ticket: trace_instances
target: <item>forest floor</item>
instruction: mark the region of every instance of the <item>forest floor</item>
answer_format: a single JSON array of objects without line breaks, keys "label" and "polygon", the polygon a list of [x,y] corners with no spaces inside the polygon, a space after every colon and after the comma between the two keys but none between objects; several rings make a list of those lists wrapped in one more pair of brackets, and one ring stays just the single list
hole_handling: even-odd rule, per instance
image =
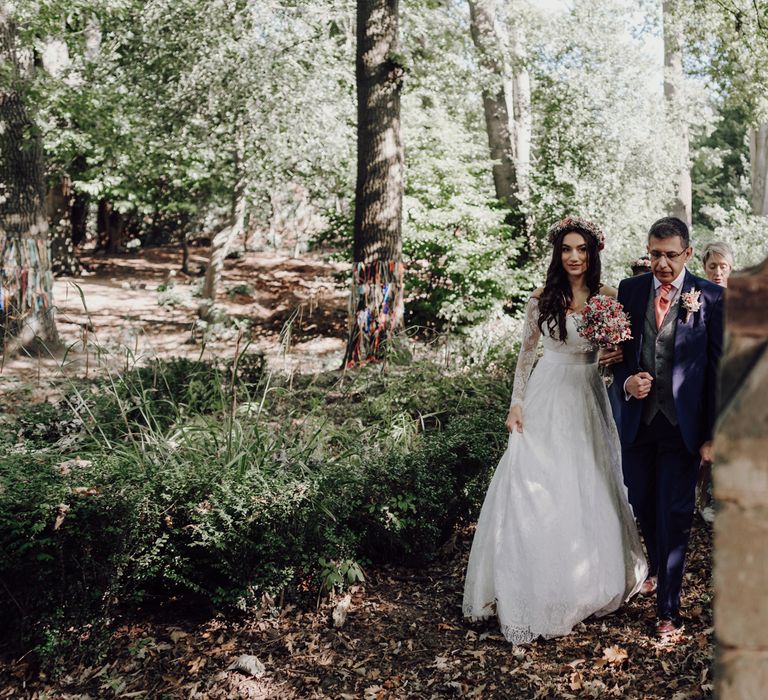
[{"label": "forest floor", "polygon": [[[463,576],[471,540],[471,530],[458,533],[452,548],[431,565],[417,570],[400,567],[370,569],[364,586],[353,588],[350,596],[321,601],[318,609],[301,610],[289,605],[278,611],[269,607],[239,619],[204,614],[178,602],[144,615],[139,612],[117,623],[99,663],[70,662],[53,683],[24,659],[7,663],[0,671],[0,698],[63,699],[131,698],[252,699],[256,698],[393,700],[402,698],[429,699],[459,697],[505,699],[605,697],[684,700],[709,696],[712,692],[711,670],[713,647],[710,575],[711,531],[697,519],[682,600],[687,628],[675,641],[660,642],[653,636],[654,601],[636,597],[613,615],[580,623],[570,636],[516,647],[503,640],[494,621],[468,624],[461,616]],[[253,674],[229,668],[239,659]]]},{"label": "forest floor", "polygon": [[[0,370],[0,391],[7,396],[37,385],[36,398],[45,398],[61,379],[91,377],[95,372],[118,371],[126,365],[157,357],[221,358],[234,356],[239,323],[250,344],[246,350],[263,352],[273,370],[309,372],[340,368],[343,359],[346,330],[348,286],[343,275],[347,266],[328,262],[309,253],[297,258],[275,252],[245,252],[241,257],[227,260],[216,303],[230,321],[206,325],[199,320],[201,276],[182,274],[180,250],[172,247],[156,247],[135,253],[110,256],[83,255],[85,270],[82,276],[57,278],[53,288],[61,346],[53,358],[20,356],[4,362]],[[195,270],[206,263],[207,255],[191,253],[190,269]]]},{"label": "forest floor", "polygon": [[[568,637],[516,647],[503,640],[494,621],[468,624],[461,616],[463,576],[471,541],[471,529],[459,532],[435,563],[416,569],[404,567],[368,568],[365,584],[352,589],[349,597],[326,598],[308,609],[269,606],[239,618],[206,612],[183,601],[171,601],[154,610],[134,611],[115,623],[98,664],[71,656],[54,679],[40,672],[30,656],[0,659],[0,698],[79,700],[107,698],[360,698],[367,700],[402,698],[570,698],[595,697],[688,699],[712,695],[711,529],[696,519],[683,599],[686,630],[675,642],[661,643],[653,637],[653,602],[637,597],[612,616],[585,621]],[[17,397],[40,401],[62,390],[61,378],[119,369],[130,358],[185,356],[221,357],[233,355],[237,332],[232,326],[205,330],[197,324],[200,278],[168,273],[180,265],[178,251],[159,247],[134,255],[84,259],[90,271],[82,277],[57,279],[55,293],[61,335],[68,352],[57,359],[21,358],[6,362],[0,371],[0,402],[7,411]],[[253,347],[262,350],[273,368],[306,372],[338,368],[343,357],[347,290],[334,276],[345,269],[309,256],[297,258],[264,253],[251,253],[228,262],[218,302],[233,317],[248,321]],[[229,668],[239,657],[251,673]],[[289,343],[284,329],[291,318]]]}]

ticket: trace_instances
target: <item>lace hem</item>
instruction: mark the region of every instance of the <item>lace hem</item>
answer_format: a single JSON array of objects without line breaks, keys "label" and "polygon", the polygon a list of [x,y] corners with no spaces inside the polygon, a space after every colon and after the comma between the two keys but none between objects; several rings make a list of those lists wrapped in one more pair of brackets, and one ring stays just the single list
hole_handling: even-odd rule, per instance
[{"label": "lace hem", "polygon": [[[516,645],[520,645],[529,643],[539,636],[532,632],[529,626],[520,626],[499,624],[499,628],[506,641]],[[489,619],[496,616],[496,607],[495,603],[488,603],[478,611],[471,606],[463,605],[463,616],[474,622]]]},{"label": "lace hem", "polygon": [[496,602],[488,602],[483,607],[478,610],[473,605],[464,604],[462,607],[463,616],[470,619],[472,622],[488,619],[496,616]]},{"label": "lace hem", "polygon": [[[529,625],[502,624],[499,620],[499,630],[506,641],[514,645],[523,645],[528,644],[539,638],[550,639],[567,635],[571,633],[573,629],[553,631],[549,633],[534,632]],[[462,610],[464,617],[473,622],[487,620],[491,618],[497,617],[495,602],[484,605],[479,611],[470,605],[463,605]]]},{"label": "lace hem", "polygon": [[534,634],[529,627],[521,627],[510,625],[500,625],[500,630],[505,639],[509,642],[515,645],[522,645],[530,643],[536,639],[539,635]]}]

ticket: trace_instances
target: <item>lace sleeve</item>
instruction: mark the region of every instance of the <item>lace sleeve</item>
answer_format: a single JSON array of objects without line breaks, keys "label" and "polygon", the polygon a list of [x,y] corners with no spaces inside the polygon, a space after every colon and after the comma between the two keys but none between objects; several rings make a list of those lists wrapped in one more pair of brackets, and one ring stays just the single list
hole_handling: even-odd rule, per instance
[{"label": "lace sleeve", "polygon": [[538,299],[531,297],[526,306],[522,340],[515,371],[511,403],[510,408],[517,405],[522,406],[524,396],[527,383],[536,360],[538,343],[541,333],[538,324]]}]

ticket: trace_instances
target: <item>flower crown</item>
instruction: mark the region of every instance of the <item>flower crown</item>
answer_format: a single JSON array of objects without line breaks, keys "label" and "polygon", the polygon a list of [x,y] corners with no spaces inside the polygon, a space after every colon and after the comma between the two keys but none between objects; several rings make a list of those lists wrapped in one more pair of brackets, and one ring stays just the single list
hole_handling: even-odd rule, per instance
[{"label": "flower crown", "polygon": [[559,221],[550,227],[547,233],[547,238],[552,245],[560,234],[566,232],[574,232],[591,235],[596,241],[598,250],[603,250],[605,243],[605,235],[596,224],[580,217],[570,216]]},{"label": "flower crown", "polygon": [[651,263],[650,258],[648,255],[644,255],[633,261],[630,265],[631,268],[646,268],[651,269]]}]

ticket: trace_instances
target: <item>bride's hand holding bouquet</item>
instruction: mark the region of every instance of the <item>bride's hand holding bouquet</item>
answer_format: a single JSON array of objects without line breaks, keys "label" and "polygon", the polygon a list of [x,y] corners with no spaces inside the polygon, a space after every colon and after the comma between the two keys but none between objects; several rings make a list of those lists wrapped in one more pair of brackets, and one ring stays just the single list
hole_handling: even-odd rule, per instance
[{"label": "bride's hand holding bouquet", "polygon": [[620,344],[632,338],[630,320],[622,305],[614,297],[599,294],[591,297],[587,302],[577,321],[577,327],[579,334],[593,346],[608,351],[601,359],[600,373],[607,387],[613,383],[613,375],[608,365],[621,361],[622,351],[617,349]]}]

